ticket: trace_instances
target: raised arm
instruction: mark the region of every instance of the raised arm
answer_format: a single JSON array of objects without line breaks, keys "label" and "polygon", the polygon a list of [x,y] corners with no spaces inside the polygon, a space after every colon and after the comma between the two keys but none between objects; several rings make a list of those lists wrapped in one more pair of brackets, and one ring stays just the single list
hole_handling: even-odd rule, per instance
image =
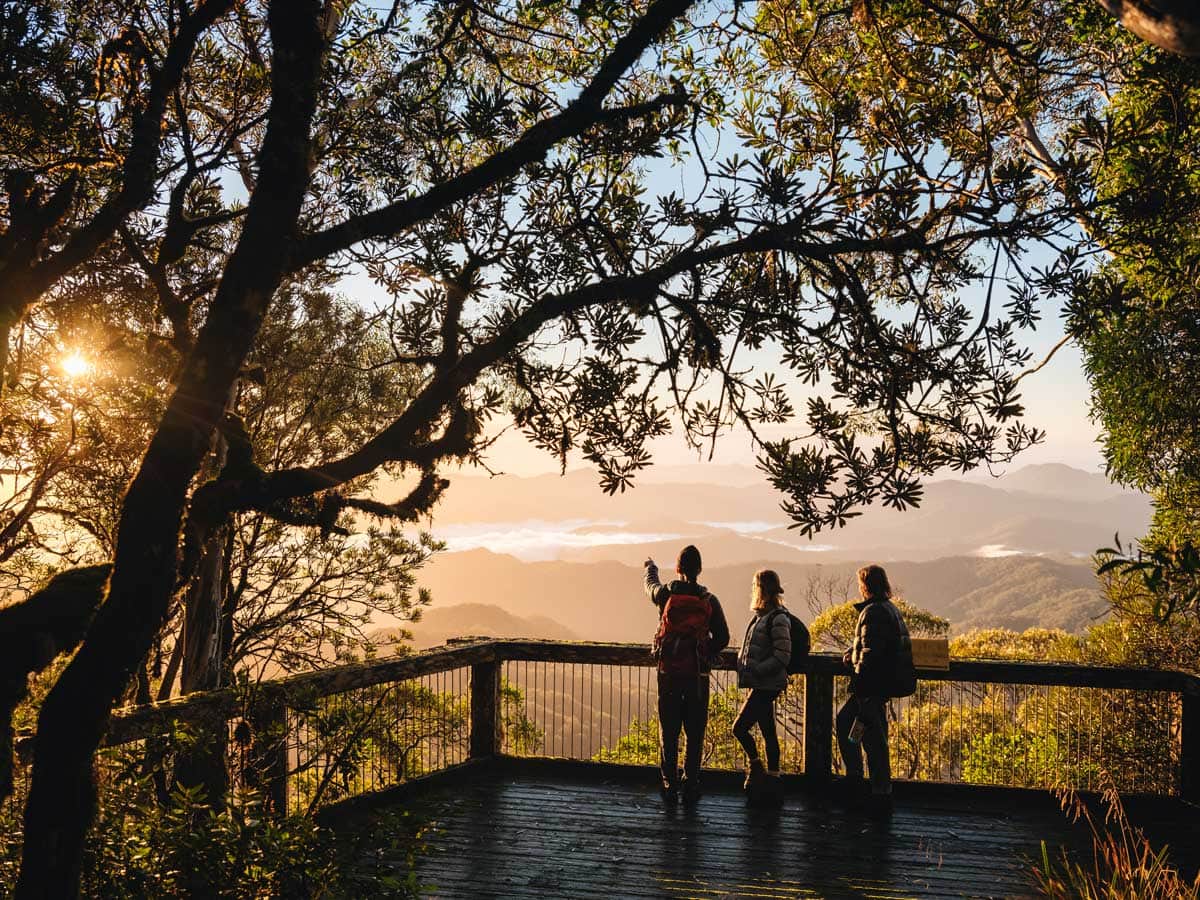
[{"label": "raised arm", "polygon": [[661,583],[658,568],[652,559],[647,559],[644,564],[645,568],[645,575],[644,584],[645,590],[651,602],[661,609],[667,598],[667,590]]}]

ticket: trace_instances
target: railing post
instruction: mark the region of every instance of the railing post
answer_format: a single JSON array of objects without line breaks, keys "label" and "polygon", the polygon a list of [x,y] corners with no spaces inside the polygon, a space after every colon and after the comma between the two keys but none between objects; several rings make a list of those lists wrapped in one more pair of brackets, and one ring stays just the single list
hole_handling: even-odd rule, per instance
[{"label": "railing post", "polygon": [[1182,697],[1181,740],[1181,795],[1183,799],[1192,803],[1200,804],[1200,694],[1184,692]]},{"label": "railing post", "polygon": [[827,785],[832,775],[833,705],[833,676],[831,672],[809,670],[805,675],[804,739],[805,745],[804,767],[806,779],[810,785],[818,787]]},{"label": "railing post", "polygon": [[470,697],[470,759],[485,759],[493,757],[500,753],[501,723],[499,708],[501,675],[499,661],[488,661],[471,665]]}]

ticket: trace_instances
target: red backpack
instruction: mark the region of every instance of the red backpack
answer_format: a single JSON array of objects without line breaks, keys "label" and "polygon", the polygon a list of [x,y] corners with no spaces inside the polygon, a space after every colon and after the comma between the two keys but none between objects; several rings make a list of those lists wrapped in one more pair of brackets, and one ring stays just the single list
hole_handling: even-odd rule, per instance
[{"label": "red backpack", "polygon": [[709,627],[712,609],[709,597],[680,593],[671,593],[662,607],[660,623],[653,642],[653,656],[658,662],[659,671],[668,674],[698,674],[708,656]]}]

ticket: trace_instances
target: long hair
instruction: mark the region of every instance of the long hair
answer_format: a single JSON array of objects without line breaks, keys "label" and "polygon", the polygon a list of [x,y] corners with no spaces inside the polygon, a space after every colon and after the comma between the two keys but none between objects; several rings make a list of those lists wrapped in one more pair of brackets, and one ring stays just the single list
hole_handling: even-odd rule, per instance
[{"label": "long hair", "polygon": [[893,593],[886,572],[880,565],[868,565],[859,569],[857,574],[858,578],[860,595],[865,600],[891,600]]},{"label": "long hair", "polygon": [[752,578],[751,611],[760,614],[779,605],[783,589],[778,574],[774,570],[764,569],[756,572]]}]

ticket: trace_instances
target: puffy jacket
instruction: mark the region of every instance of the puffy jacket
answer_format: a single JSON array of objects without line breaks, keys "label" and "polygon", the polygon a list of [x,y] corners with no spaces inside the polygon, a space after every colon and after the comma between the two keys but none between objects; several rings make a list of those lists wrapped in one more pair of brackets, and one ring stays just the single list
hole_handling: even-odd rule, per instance
[{"label": "puffy jacket", "polygon": [[738,685],[742,688],[753,688],[773,690],[783,690],[788,684],[787,666],[791,656],[791,628],[788,616],[773,609],[756,616],[749,624],[738,656]]},{"label": "puffy jacket", "polygon": [[893,697],[897,671],[903,667],[912,668],[912,647],[908,630],[898,609],[889,599],[872,599],[854,605],[859,612],[853,645],[850,651],[851,663],[854,669],[850,687],[852,693],[860,697]]},{"label": "puffy jacket", "polygon": [[726,619],[718,599],[703,586],[693,582],[675,580],[665,585],[661,584],[657,567],[652,564],[646,567],[645,580],[645,589],[652,603],[658,608],[660,615],[667,600],[672,593],[683,593],[707,597],[711,605],[708,648],[710,660],[701,661],[701,672],[708,672],[710,667],[708,663],[729,645],[730,636]]}]

